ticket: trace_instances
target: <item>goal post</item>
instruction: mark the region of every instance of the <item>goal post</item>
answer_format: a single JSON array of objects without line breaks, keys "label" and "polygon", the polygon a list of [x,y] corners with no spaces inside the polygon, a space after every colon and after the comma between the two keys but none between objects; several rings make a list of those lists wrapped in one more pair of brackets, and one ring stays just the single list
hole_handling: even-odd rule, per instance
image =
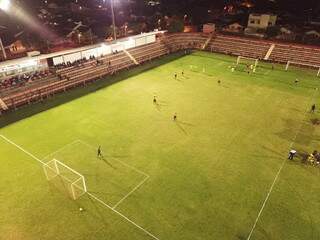
[{"label": "goal post", "polygon": [[45,175],[48,181],[50,181],[59,176],[60,178],[66,186],[73,199],[75,200],[87,192],[87,188],[86,183],[84,176],[75,170],[60,161],[54,159],[44,164],[43,163],[43,167]]},{"label": "goal post", "polygon": [[238,55],[236,64],[238,65],[242,63],[244,61],[248,62],[253,63],[254,70],[258,65],[259,59],[255,58],[240,56],[239,57]]},{"label": "goal post", "polygon": [[317,72],[316,76],[318,76],[319,78],[320,74],[320,65],[316,65],[298,62],[290,61],[288,61],[285,67],[285,69],[287,72],[290,66],[291,65],[302,66],[312,68],[317,70]]}]

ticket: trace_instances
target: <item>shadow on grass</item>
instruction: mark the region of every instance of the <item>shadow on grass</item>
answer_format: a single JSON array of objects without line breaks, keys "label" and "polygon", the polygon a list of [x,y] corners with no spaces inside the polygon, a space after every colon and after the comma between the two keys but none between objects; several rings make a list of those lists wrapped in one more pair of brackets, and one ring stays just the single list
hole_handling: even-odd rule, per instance
[{"label": "shadow on grass", "polygon": [[176,78],[174,78],[174,80],[180,82],[184,82],[178,77]]},{"label": "shadow on grass", "polygon": [[164,107],[169,106],[164,102],[166,101],[159,101],[156,103],[154,103],[155,106],[158,111],[161,111],[162,107]]},{"label": "shadow on grass", "polygon": [[112,76],[107,76],[94,82],[90,84],[85,87],[77,87],[66,92],[57,94],[53,97],[47,99],[42,102],[38,102],[33,104],[27,105],[21,107],[15,111],[13,110],[4,114],[4,115],[0,117],[0,128],[2,128],[18,121],[32,116],[58,106],[74,100],[78,98],[99,90],[107,87],[118,82],[123,81],[131,77],[144,72],[160,66],[166,63],[179,59],[184,53],[177,53],[175,54],[168,55],[161,57],[161,58],[129,70],[123,70],[117,74]]},{"label": "shadow on grass", "polygon": [[175,122],[177,127],[186,135],[188,135],[188,134],[184,127],[180,124],[179,125],[179,121],[178,123],[177,121]]},{"label": "shadow on grass", "polygon": [[106,222],[105,217],[106,219],[104,212],[103,214],[100,206],[102,204],[97,203],[97,201],[93,199],[88,195],[86,193],[87,198],[90,202],[93,207],[94,207],[95,211],[96,214],[92,213],[91,214],[102,221],[99,222],[103,223],[104,226],[108,226],[109,224]]},{"label": "shadow on grass", "polygon": [[[263,150],[267,151],[271,154],[274,154],[274,158],[280,158],[280,159],[284,157],[285,156],[287,156],[287,152],[283,153],[276,151],[272,148],[264,146],[261,146]],[[271,155],[269,155],[269,158],[271,158]]]},{"label": "shadow on grass", "polygon": [[181,120],[176,120],[175,123],[178,128],[186,135],[188,135],[188,132],[186,130],[186,126],[192,127],[196,125],[187,122],[179,121]]},{"label": "shadow on grass", "polygon": [[59,175],[56,176],[50,180],[48,180],[48,183],[51,194],[52,193],[60,192],[63,195],[68,196],[72,201],[72,196],[71,189],[67,186],[69,186],[63,178]]},{"label": "shadow on grass", "polygon": [[107,160],[106,159],[103,155],[102,157],[98,158],[101,160],[112,168],[115,169],[117,169]]},{"label": "shadow on grass", "polygon": [[[315,139],[317,138],[315,130],[316,130],[316,128],[311,122],[309,118],[309,116],[306,117],[306,118],[301,121],[301,120],[296,119],[292,118],[284,119],[283,120],[285,124],[286,128],[280,132],[276,133],[277,136],[290,142],[294,141],[295,144],[308,145]],[[298,125],[301,125],[300,129],[296,129],[300,126]],[[292,127],[296,126],[296,128]],[[296,136],[294,135],[297,134]]]},{"label": "shadow on grass", "polygon": [[106,155],[109,157],[117,159],[120,158],[128,158],[131,156],[127,155]]}]

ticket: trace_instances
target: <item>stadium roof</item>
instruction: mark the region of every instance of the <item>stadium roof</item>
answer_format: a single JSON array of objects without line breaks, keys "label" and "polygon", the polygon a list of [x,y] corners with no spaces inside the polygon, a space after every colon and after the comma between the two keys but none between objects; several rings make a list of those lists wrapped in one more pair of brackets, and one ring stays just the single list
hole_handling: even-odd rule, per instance
[{"label": "stadium roof", "polygon": [[134,39],[147,36],[150,35],[154,35],[160,33],[164,33],[164,31],[152,31],[154,32],[145,33],[141,33],[141,34],[125,38],[119,39],[115,41],[107,42],[103,42],[98,44],[90,45],[82,47],[65,50],[48,54],[41,54],[37,56],[31,57],[25,57],[11,60],[3,61],[5,62],[0,62],[0,68],[3,68],[7,66],[17,65],[30,60],[39,61],[45,59],[61,56],[70,54],[87,50],[93,49],[101,46],[101,44],[105,44],[109,45],[119,43],[126,41],[130,39]]}]

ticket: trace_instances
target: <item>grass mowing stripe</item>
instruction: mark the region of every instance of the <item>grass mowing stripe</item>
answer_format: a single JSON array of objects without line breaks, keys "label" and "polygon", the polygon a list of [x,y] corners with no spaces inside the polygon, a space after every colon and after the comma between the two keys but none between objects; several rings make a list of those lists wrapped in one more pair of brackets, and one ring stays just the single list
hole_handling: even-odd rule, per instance
[{"label": "grass mowing stripe", "polygon": [[113,210],[114,209],[120,204],[127,198],[135,191],[150,178],[148,176],[144,179],[135,187],[120,200],[113,206]]},{"label": "grass mowing stripe", "polygon": [[88,192],[87,193],[87,194],[100,203],[104,206],[108,208],[119,215],[132,224],[141,230],[154,239],[159,240],[160,240],[160,239],[142,227],[137,224],[133,221],[118,211],[107,204],[103,201],[98,198],[94,195]]},{"label": "grass mowing stripe", "polygon": [[[100,203],[106,207],[110,209],[128,221],[154,239],[159,240],[159,239],[148,231],[143,228],[118,211],[116,210],[115,209],[116,206],[120,204],[120,202],[121,202],[135,190],[143,184],[149,177],[148,175],[140,184],[125,196],[125,198],[124,198],[117,203],[115,207],[112,207],[107,204],[92,194],[88,192],[86,193]],[[9,139],[2,135],[0,135],[3,139],[16,147],[40,163],[44,165],[45,163],[38,158]],[[72,144],[79,141],[78,139],[76,142],[75,140]]]},{"label": "grass mowing stripe", "polygon": [[18,148],[18,149],[22,151],[37,161],[42,164],[46,164],[44,162],[29,152],[24,149],[20,146],[15,143],[9,139],[2,135],[0,135],[0,138],[1,136],[4,140]]},{"label": "grass mowing stripe", "polygon": [[[274,179],[266,197],[258,214],[257,218],[256,218],[252,228],[247,238],[247,240],[250,240],[253,233],[259,220],[262,213],[271,194],[276,182],[277,182],[278,179],[281,172],[284,167],[287,160],[288,159],[284,159]],[[304,121],[308,112],[309,107],[310,105],[313,101],[318,90],[318,88],[317,87],[313,94],[304,114],[302,121],[289,147],[290,148],[292,148],[296,139],[302,128],[304,124]]]},{"label": "grass mowing stripe", "polygon": [[78,143],[76,142],[81,142],[78,140],[76,140],[72,142],[67,144],[53,152],[49,154],[42,158],[44,160],[48,158],[50,156],[52,156],[62,151],[66,148],[72,145]]},{"label": "grass mowing stripe", "polygon": [[[149,178],[150,176],[144,172],[128,164],[127,164],[124,162],[118,159],[114,158],[113,158],[114,160],[127,167]],[[81,140],[78,140],[78,141],[91,148],[95,150],[97,148],[95,148],[91,145]]]}]

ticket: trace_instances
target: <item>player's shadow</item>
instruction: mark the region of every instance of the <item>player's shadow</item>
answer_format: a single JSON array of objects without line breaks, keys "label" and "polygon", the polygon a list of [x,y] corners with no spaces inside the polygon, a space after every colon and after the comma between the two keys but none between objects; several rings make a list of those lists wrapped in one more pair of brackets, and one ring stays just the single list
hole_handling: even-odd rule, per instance
[{"label": "player's shadow", "polygon": [[[284,154],[280,152],[276,151],[273,149],[265,146],[261,146],[263,150],[265,150],[269,152],[269,154],[275,155],[273,156],[276,158],[283,158],[286,154],[286,153]],[[271,155],[268,156],[271,157]]]},{"label": "player's shadow", "polygon": [[190,127],[196,126],[194,124],[178,120],[175,121],[175,122],[178,128],[186,135],[188,135],[188,133],[186,129],[187,126]]},{"label": "player's shadow", "polygon": [[112,168],[115,169],[117,169],[105,158],[107,157],[103,156],[99,158],[101,160]]},{"label": "player's shadow", "polygon": [[187,131],[185,129],[182,124],[181,124],[177,121],[175,121],[177,127],[186,135],[188,135]]},{"label": "player's shadow", "polygon": [[280,159],[284,157],[285,157],[285,155],[280,157],[280,156],[263,155],[261,154],[262,155],[256,154],[251,154],[250,156],[255,158],[258,159],[274,159],[278,160],[276,159]]},{"label": "player's shadow", "polygon": [[108,226],[107,220],[106,219],[106,215],[102,212],[102,208],[99,206],[98,205],[97,201],[94,199],[89,195],[87,195],[89,200],[90,200],[91,205],[91,207],[92,205],[95,210],[96,211],[90,213],[96,218],[101,220],[100,221],[104,226]]},{"label": "player's shadow", "polygon": [[[297,153],[294,158],[293,160],[299,159],[301,163],[305,163],[306,165],[309,155],[309,153],[303,150],[301,150],[297,149]],[[292,161],[290,162],[294,162],[296,161]]]},{"label": "player's shadow", "polygon": [[221,84],[220,82],[219,87],[227,88],[231,88],[230,87],[222,83]]},{"label": "player's shadow", "polygon": [[178,120],[176,122],[182,125],[191,126],[196,126],[194,124],[182,121]]},{"label": "player's shadow", "polygon": [[123,158],[127,158],[131,156],[127,155],[109,155],[106,157],[116,158],[114,159]]},{"label": "player's shadow", "polygon": [[155,103],[154,102],[155,108],[159,111],[161,111],[162,108],[168,106],[164,101],[159,101]]}]

